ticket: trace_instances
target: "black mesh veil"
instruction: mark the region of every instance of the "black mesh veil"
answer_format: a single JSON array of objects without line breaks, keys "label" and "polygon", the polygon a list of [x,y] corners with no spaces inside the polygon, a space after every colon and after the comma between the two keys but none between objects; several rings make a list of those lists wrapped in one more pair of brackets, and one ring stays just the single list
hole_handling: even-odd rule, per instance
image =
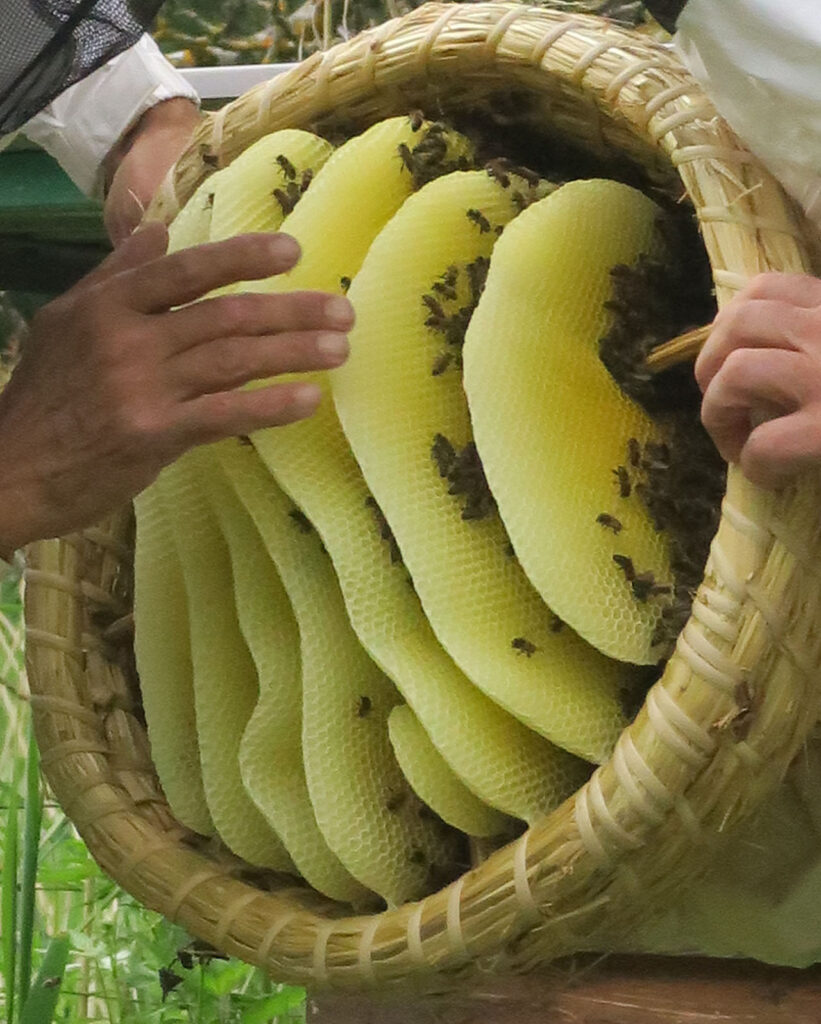
[{"label": "black mesh veil", "polygon": [[687,0],[645,0],[645,6],[662,26],[671,32],[675,32],[678,18],[686,5]]},{"label": "black mesh veil", "polygon": [[0,0],[0,136],[17,128],[45,106],[62,91],[135,42],[156,14],[163,0]]}]

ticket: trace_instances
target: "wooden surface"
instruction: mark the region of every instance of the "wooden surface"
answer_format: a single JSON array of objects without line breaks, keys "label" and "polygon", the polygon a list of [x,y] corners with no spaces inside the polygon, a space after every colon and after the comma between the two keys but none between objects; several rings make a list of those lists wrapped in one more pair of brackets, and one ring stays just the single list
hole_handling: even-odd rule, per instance
[{"label": "wooden surface", "polygon": [[555,971],[541,977],[510,978],[503,984],[477,983],[470,993],[413,1002],[407,998],[385,1003],[384,996],[371,998],[326,996],[309,999],[308,1024],[821,1024],[821,967],[802,971],[774,968],[752,963],[684,958],[614,957],[602,962],[579,962],[566,968],[569,975],[562,982]]}]

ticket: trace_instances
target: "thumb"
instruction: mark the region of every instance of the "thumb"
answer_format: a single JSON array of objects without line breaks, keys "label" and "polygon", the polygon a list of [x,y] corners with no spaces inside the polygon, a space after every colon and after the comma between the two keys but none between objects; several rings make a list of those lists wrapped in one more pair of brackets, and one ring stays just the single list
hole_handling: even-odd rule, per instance
[{"label": "thumb", "polygon": [[130,235],[92,271],[81,280],[76,287],[82,289],[95,286],[115,275],[134,268],[164,255],[168,244],[168,231],[164,222],[152,221],[141,227]]}]

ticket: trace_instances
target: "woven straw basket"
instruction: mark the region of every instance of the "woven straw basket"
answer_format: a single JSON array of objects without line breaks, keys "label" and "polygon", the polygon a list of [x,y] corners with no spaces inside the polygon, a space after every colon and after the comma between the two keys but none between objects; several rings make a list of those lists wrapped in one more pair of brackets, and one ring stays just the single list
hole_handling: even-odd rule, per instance
[{"label": "woven straw basket", "polygon": [[[553,814],[447,888],[415,904],[359,918],[292,880],[254,871],[213,843],[192,835],[173,820],[154,774],[136,694],[130,628],[132,517],[128,509],[82,534],[31,546],[27,579],[28,662],[37,734],[47,779],[103,869],[140,900],[225,952],[266,968],[278,980],[351,989],[468,974],[472,967],[493,972],[523,971],[574,951],[607,948],[608,932],[623,932],[713,857],[719,836],[752,812],[778,783],[817,718],[821,688],[821,632],[818,627],[821,495],[815,476],[776,496],[759,492],[731,470],[720,525],[694,609],[670,662],[608,764]],[[435,116],[467,110],[538,136],[570,140],[605,161],[635,166],[648,187],[691,200],[700,221],[720,304],[762,270],[803,272],[811,266],[804,226],[778,185],[739,144],[668,48],[596,18],[502,3],[429,5],[313,57],[210,116],[157,199],[153,213],[169,221],[214,164],[225,165],[259,136],[282,127],[361,129],[378,119],[420,107]],[[734,717],[744,715],[745,728],[731,728]]]}]

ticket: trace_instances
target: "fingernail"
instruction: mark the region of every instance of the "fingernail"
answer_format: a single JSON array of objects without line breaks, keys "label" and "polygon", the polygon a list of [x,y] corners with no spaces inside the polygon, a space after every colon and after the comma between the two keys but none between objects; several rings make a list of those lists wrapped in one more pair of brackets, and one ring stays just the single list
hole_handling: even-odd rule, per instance
[{"label": "fingernail", "polygon": [[299,245],[295,239],[289,235],[280,233],[272,236],[269,242],[270,252],[277,260],[295,263],[299,259],[301,252]]},{"label": "fingernail", "polygon": [[333,296],[327,300],[324,309],[326,319],[334,325],[344,329],[353,325],[354,319],[353,309],[350,302],[346,298],[339,296]]},{"label": "fingernail", "polygon": [[335,360],[341,361],[349,354],[349,345],[347,337],[343,334],[333,333],[328,332],[319,335],[316,342],[317,348],[319,352]]},{"label": "fingernail", "polygon": [[309,384],[301,384],[292,391],[291,404],[294,411],[297,415],[307,416],[313,412],[321,400],[322,394],[321,390],[317,385]]}]

